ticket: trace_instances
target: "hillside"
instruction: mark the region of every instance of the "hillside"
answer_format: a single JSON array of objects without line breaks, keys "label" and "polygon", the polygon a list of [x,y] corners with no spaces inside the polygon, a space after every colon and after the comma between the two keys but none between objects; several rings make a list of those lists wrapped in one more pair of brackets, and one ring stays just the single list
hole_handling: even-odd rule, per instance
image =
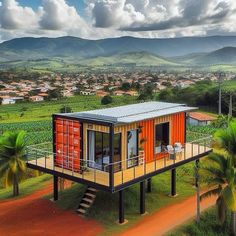
[{"label": "hillside", "polygon": [[172,60],[177,61],[182,64],[194,66],[195,65],[205,65],[203,66],[210,65],[232,65],[236,66],[236,47],[225,47],[218,50],[213,51],[209,53],[197,53],[189,54],[184,56],[176,57],[172,58]]},{"label": "hillside", "polygon": [[236,65],[236,47],[226,47],[206,54],[202,56],[197,58],[195,61],[195,63],[200,64],[208,64],[206,65],[215,64],[225,64]]},{"label": "hillside", "polygon": [[167,60],[157,55],[152,54],[147,52],[133,52],[131,53],[127,53],[104,57],[98,57],[82,60],[81,59],[80,64],[84,65],[95,66],[106,66],[110,65],[117,66],[124,65],[145,66],[163,66],[168,65],[177,66],[178,64]]},{"label": "hillside", "polygon": [[0,44],[0,61],[22,60],[59,57],[71,57],[76,59],[103,56],[108,56],[133,52],[146,52],[151,53],[165,57],[171,57],[180,56],[192,53],[209,52],[225,47],[236,47],[236,36],[223,36],[201,37],[168,38],[164,39],[154,38],[155,39],[141,38],[125,37],[96,40],[90,40],[73,37],[69,37],[49,38],[29,38],[31,37],[14,39],[4,42]]}]

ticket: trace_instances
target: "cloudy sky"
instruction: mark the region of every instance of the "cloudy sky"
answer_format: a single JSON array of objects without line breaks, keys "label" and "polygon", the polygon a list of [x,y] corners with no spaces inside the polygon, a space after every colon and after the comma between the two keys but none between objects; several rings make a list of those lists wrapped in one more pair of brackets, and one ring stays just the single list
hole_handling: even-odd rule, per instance
[{"label": "cloudy sky", "polygon": [[219,35],[236,35],[236,0],[0,0],[0,42],[11,38],[28,36],[39,37],[43,36],[54,37],[69,35],[92,39],[122,36],[126,35],[140,37],[171,37],[194,36]]}]

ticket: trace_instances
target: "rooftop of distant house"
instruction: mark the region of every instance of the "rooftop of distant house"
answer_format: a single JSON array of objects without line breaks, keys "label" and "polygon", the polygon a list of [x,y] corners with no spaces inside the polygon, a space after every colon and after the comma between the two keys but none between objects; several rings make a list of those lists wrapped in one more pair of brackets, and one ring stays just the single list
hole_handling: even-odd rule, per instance
[{"label": "rooftop of distant house", "polygon": [[190,112],[189,115],[190,118],[201,121],[211,121],[216,120],[216,117],[205,113],[199,112]]}]

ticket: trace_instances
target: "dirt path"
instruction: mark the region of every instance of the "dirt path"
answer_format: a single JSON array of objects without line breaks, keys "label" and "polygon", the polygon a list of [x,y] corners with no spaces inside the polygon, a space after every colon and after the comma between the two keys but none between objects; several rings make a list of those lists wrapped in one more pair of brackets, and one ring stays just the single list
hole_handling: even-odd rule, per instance
[{"label": "dirt path", "polygon": [[56,208],[54,203],[46,199],[41,199],[45,195],[51,193],[52,189],[51,184],[45,188],[25,197],[16,200],[0,201],[0,236],[11,236],[15,235],[19,236],[50,235],[68,235],[66,236],[75,235],[79,235],[82,233],[83,235],[90,236],[96,235],[102,232],[103,228],[96,222],[91,220],[87,220],[82,218],[76,214],[70,211],[64,211],[58,208]]},{"label": "dirt path", "polygon": [[[196,195],[178,203],[176,203],[167,207],[164,207],[152,214],[145,216],[145,218],[137,224],[132,227],[120,235],[125,236],[144,236],[142,235],[155,236],[163,235],[176,227],[184,223],[188,220],[196,216]],[[206,209],[215,204],[216,197],[212,196],[212,197],[205,199],[201,202],[201,211]]]}]

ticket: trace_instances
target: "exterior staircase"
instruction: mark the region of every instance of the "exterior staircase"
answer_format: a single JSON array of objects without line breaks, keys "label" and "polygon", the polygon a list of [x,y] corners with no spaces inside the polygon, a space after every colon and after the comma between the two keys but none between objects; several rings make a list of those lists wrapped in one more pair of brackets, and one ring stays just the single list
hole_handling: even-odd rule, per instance
[{"label": "exterior staircase", "polygon": [[97,190],[93,188],[88,186],[80,203],[76,211],[77,211],[78,214],[83,215],[87,212],[87,211],[92,205],[96,197]]}]

